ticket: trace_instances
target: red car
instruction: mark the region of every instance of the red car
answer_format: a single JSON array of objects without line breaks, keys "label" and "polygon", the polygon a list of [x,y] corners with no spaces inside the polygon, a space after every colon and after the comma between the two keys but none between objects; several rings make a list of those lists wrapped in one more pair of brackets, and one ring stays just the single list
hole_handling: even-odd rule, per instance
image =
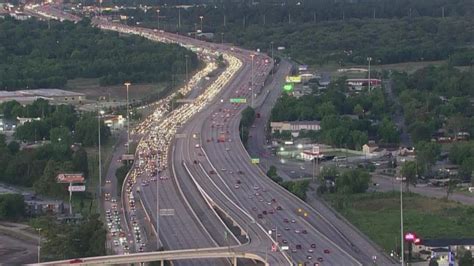
[{"label": "red car", "polygon": [[77,259],[73,259],[68,262],[71,264],[81,263],[85,262],[81,259],[75,258]]}]

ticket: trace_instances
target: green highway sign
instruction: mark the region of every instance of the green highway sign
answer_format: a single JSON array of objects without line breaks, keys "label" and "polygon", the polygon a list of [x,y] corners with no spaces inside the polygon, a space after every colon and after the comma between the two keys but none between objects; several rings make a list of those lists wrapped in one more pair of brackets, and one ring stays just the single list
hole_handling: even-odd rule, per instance
[{"label": "green highway sign", "polygon": [[289,92],[293,91],[293,84],[285,84],[283,88],[283,89],[285,92]]},{"label": "green highway sign", "polygon": [[230,103],[244,103],[244,105],[247,101],[247,99],[245,98],[231,98],[230,101]]},{"label": "green highway sign", "polygon": [[259,158],[251,158],[251,163],[254,164],[259,164]]}]

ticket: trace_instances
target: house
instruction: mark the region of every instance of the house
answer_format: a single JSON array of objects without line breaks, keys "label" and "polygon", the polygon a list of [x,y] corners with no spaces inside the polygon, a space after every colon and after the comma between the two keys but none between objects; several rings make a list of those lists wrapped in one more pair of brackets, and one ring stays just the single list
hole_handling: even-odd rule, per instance
[{"label": "house", "polygon": [[368,143],[363,145],[362,148],[363,153],[366,154],[371,154],[375,152],[379,147],[375,142],[376,141],[369,141]]},{"label": "house", "polygon": [[[420,255],[427,254],[427,251],[431,253],[429,257],[437,258],[438,265],[453,265],[450,263],[454,263],[454,255],[461,250],[474,250],[474,238],[465,238],[463,239],[423,239],[420,244],[412,246],[412,252]],[[428,259],[426,255],[424,255],[426,259]]]},{"label": "house", "polygon": [[289,121],[285,121],[283,122],[271,122],[270,125],[272,134],[273,133],[277,132],[281,133],[283,131],[291,131],[291,132],[294,137],[298,137],[301,130],[309,130],[318,131],[321,129],[320,125],[320,121],[295,121],[287,122]]}]

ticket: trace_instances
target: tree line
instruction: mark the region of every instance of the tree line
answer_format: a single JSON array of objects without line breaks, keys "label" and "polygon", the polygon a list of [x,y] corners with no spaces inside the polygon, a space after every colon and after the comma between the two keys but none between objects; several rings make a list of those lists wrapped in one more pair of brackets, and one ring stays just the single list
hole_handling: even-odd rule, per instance
[{"label": "tree line", "polygon": [[98,78],[101,85],[107,85],[120,84],[126,81],[137,83],[171,81],[172,73],[184,73],[185,65],[185,55],[189,58],[188,67],[193,70],[198,64],[197,55],[177,45],[171,44],[156,43],[141,37],[135,36],[122,37],[116,32],[105,32],[91,26],[89,20],[85,19],[78,23],[52,21],[48,23],[32,19],[24,21],[19,21],[8,17],[0,21],[0,86],[0,90],[30,89],[51,87],[60,88],[65,87],[67,80],[77,78]]},{"label": "tree line", "polygon": [[[401,0],[397,1],[384,0],[380,1],[307,1],[299,5],[288,3],[284,5],[276,5],[260,1],[258,5],[247,5],[243,3],[222,3],[185,9],[170,7],[160,7],[160,27],[168,31],[185,33],[200,30],[201,26],[200,16],[204,17],[202,27],[204,32],[215,32],[214,41],[220,42],[221,38],[226,42],[252,49],[258,49],[270,53],[271,42],[275,42],[273,47],[286,46],[285,54],[297,61],[312,65],[318,65],[335,62],[341,65],[352,64],[366,64],[367,55],[373,58],[373,64],[387,64],[412,61],[426,61],[450,59],[453,63],[461,65],[470,65],[474,63],[473,50],[470,45],[474,40],[474,32],[472,28],[474,9],[468,0],[449,1],[445,0],[433,1],[426,0],[412,1]],[[138,22],[145,26],[157,28],[158,13],[136,9],[128,9],[119,12],[134,17],[126,22],[132,25]]]}]

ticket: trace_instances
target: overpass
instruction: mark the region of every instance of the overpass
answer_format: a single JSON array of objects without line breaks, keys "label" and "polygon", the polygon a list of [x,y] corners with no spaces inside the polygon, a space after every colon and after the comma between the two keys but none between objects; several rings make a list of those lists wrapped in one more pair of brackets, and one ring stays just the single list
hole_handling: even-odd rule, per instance
[{"label": "overpass", "polygon": [[138,253],[126,255],[115,255],[107,256],[91,257],[80,259],[73,259],[42,263],[40,265],[68,265],[72,264],[81,265],[89,265],[100,264],[104,265],[140,263],[145,262],[161,261],[161,265],[164,265],[164,261],[169,260],[179,260],[204,259],[215,258],[213,259],[223,258],[232,259],[233,265],[237,265],[237,259],[240,258],[249,259],[262,262],[269,266],[261,256],[252,253],[233,251],[234,247],[223,247],[219,248],[211,248],[193,249],[168,251],[152,252]]}]

